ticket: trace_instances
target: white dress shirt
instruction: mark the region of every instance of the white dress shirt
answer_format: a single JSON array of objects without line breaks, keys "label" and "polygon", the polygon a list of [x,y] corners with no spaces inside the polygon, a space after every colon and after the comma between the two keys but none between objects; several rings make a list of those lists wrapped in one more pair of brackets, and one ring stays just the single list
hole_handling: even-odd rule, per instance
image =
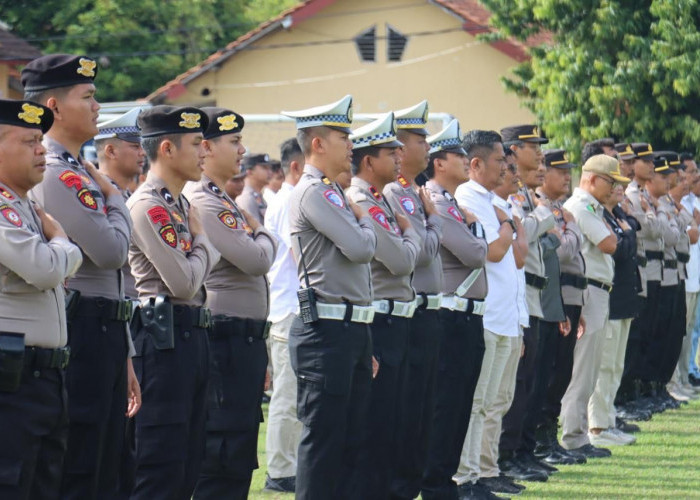
[{"label": "white dress shirt", "polygon": [[[687,276],[685,287],[686,292],[691,293],[700,292],[700,242],[696,242],[695,244],[691,244],[689,253],[690,259],[686,266]],[[680,203],[692,214],[696,208],[700,210],[700,200],[692,193],[690,193],[683,197]]]}]

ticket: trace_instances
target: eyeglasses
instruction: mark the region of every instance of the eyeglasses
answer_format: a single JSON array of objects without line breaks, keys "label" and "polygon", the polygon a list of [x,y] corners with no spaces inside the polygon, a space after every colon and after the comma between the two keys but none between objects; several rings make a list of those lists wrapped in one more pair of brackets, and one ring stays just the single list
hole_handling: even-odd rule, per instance
[{"label": "eyeglasses", "polygon": [[605,181],[606,182],[613,188],[617,185],[616,181],[614,179],[610,179],[601,175],[599,175],[595,176]]}]

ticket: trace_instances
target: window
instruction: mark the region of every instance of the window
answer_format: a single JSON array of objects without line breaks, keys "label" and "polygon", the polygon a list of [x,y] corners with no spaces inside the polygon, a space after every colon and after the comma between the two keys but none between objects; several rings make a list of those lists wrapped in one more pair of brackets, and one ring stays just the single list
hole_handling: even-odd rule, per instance
[{"label": "window", "polygon": [[387,34],[387,55],[388,61],[393,62],[400,61],[402,58],[404,50],[408,41],[407,37],[402,34],[394,28],[387,24],[386,26]]},{"label": "window", "polygon": [[376,25],[375,25],[357,35],[354,40],[361,60],[367,62],[376,62]]}]

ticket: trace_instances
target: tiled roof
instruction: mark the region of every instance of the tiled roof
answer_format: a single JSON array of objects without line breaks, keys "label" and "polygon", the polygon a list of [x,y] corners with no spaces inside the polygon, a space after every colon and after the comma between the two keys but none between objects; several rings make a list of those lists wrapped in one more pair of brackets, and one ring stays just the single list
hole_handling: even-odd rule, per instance
[{"label": "tiled roof", "polygon": [[42,55],[40,51],[22,39],[0,26],[0,61],[22,63],[27,62]]}]

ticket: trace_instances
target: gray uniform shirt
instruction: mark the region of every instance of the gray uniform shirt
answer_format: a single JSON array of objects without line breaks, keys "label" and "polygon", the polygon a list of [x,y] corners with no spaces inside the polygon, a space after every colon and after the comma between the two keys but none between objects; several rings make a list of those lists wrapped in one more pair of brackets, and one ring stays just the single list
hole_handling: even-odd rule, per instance
[{"label": "gray uniform shirt", "polygon": [[[682,255],[686,255],[689,260],[690,254],[690,239],[687,231],[693,220],[692,214],[682,205],[682,209],[677,213],[677,217],[680,233],[679,240],[676,246],[676,250],[677,258],[681,258]],[[687,267],[687,263],[682,263],[679,259],[677,264],[678,272],[678,276],[680,280],[685,280],[688,278]]]},{"label": "gray uniform shirt", "polygon": [[203,227],[211,243],[221,253],[221,258],[213,268],[205,282],[207,294],[206,305],[211,309],[212,314],[260,320],[266,319],[269,312],[269,285],[266,274],[274,261],[277,248],[276,239],[262,225],[253,232],[235,203],[210,179],[203,174],[201,181],[187,185],[185,192],[191,204],[198,208]]},{"label": "gray uniform shirt", "polygon": [[132,240],[129,250],[129,261],[136,283],[139,299],[151,298],[161,294],[169,296],[172,303],[193,306],[203,306],[205,299],[205,294],[203,284],[212,268],[218,261],[220,255],[204,233],[192,238],[188,226],[188,203],[183,194],[175,199],[165,186],[164,182],[151,171],[146,180],[136,191],[127,202],[134,225]]},{"label": "gray uniform shirt", "polygon": [[676,263],[670,266],[666,261],[677,261],[676,245],[680,243],[681,233],[685,233],[685,224],[682,231],[679,226],[679,214],[674,204],[670,199],[668,195],[659,198],[659,206],[657,212],[661,221],[662,229],[662,236],[664,243],[664,265],[661,286],[672,286],[678,284],[678,268]]},{"label": "gray uniform shirt", "polygon": [[306,286],[299,249],[303,250],[310,285],[315,291],[319,302],[337,304],[345,301],[362,306],[369,305],[374,298],[369,264],[375,253],[377,238],[372,220],[369,216],[362,216],[358,222],[350,208],[341,188],[327,179],[321,171],[308,163],[300,180],[292,191],[289,200],[289,218],[292,248],[302,286]]},{"label": "gray uniform shirt", "polygon": [[374,257],[371,262],[371,267],[375,299],[390,299],[407,302],[414,299],[415,294],[411,284],[413,271],[420,248],[420,237],[411,226],[402,234],[394,215],[393,211],[381,193],[363,179],[354,176],[351,181],[351,185],[347,192],[348,198],[368,212],[375,225],[375,233],[377,237],[377,244]]},{"label": "gray uniform shirt", "polygon": [[256,192],[253,188],[246,184],[243,189],[241,194],[235,200],[239,207],[246,211],[258,220],[262,225],[264,222],[264,216],[267,208],[267,204],[261,193]]},{"label": "gray uniform shirt", "polygon": [[454,294],[459,285],[476,269],[482,269],[480,275],[463,296],[469,298],[480,300],[485,298],[488,290],[487,286],[486,273],[483,269],[485,264],[488,247],[485,238],[476,236],[468,226],[465,221],[455,199],[441,186],[436,181],[432,180],[426,183],[426,187],[430,191],[432,200],[438,212],[443,219],[443,237],[441,243],[440,250],[444,279],[442,292],[446,294]]},{"label": "gray uniform shirt", "polygon": [[[139,297],[135,287],[135,280],[132,274],[128,259],[122,267],[123,288],[125,296],[131,299],[136,299]],[[122,190],[117,183],[110,178],[110,180],[115,188],[119,189],[122,195],[124,202],[126,202],[132,194],[128,189]]]},{"label": "gray uniform shirt", "polygon": [[[657,213],[651,201],[648,201],[649,209],[645,212],[641,205],[641,201],[642,197],[648,198],[646,191],[641,189],[634,179],[628,186],[625,192],[626,197],[630,200],[633,209],[631,214],[640,224],[641,228],[637,234],[638,256],[642,257],[646,259],[645,252],[650,251],[662,252],[664,244],[662,237],[662,233],[661,220],[657,217]],[[643,290],[640,295],[646,297],[646,281],[660,281],[662,278],[662,262],[659,260],[648,260],[646,266],[639,266]]]},{"label": "gray uniform shirt", "polygon": [[47,166],[43,182],[32,189],[30,196],[60,223],[71,240],[80,247],[83,254],[83,263],[74,277],[67,282],[68,288],[80,291],[82,295],[117,300],[124,298],[121,270],[126,261],[132,227],[130,217],[121,194],[115,194],[106,200],[96,182],[89,175],[81,163],[81,159],[76,159],[60,144],[49,137],[44,137],[44,145],[47,150],[46,158]]},{"label": "gray uniform shirt", "polygon": [[398,180],[385,186],[383,193],[391,208],[396,212],[403,213],[409,220],[421,239],[421,248],[416,262],[413,279],[413,287],[416,292],[431,295],[441,293],[443,286],[442,265],[439,252],[442,233],[442,217],[436,213],[426,218],[425,210],[419,197],[413,186],[409,184],[403,176],[399,175]]},{"label": "gray uniform shirt", "polygon": [[49,348],[65,347],[67,340],[67,330],[63,281],[78,270],[82,262],[82,256],[79,248],[64,238],[54,238],[50,241],[46,240],[40,220],[30,200],[21,198],[6,186],[0,184],[0,268],[0,305],[1,331],[25,334],[25,345]]},{"label": "gray uniform shirt", "polygon": [[[511,196],[510,200],[513,206],[514,215],[520,217],[528,239],[528,251],[524,268],[526,273],[530,273],[542,277],[546,276],[542,256],[541,236],[554,227],[555,222],[554,217],[550,209],[544,205],[535,207],[529,191],[524,185],[516,194]],[[541,291],[532,286],[526,284],[526,296],[529,315],[542,318],[543,314],[541,306]]]}]

